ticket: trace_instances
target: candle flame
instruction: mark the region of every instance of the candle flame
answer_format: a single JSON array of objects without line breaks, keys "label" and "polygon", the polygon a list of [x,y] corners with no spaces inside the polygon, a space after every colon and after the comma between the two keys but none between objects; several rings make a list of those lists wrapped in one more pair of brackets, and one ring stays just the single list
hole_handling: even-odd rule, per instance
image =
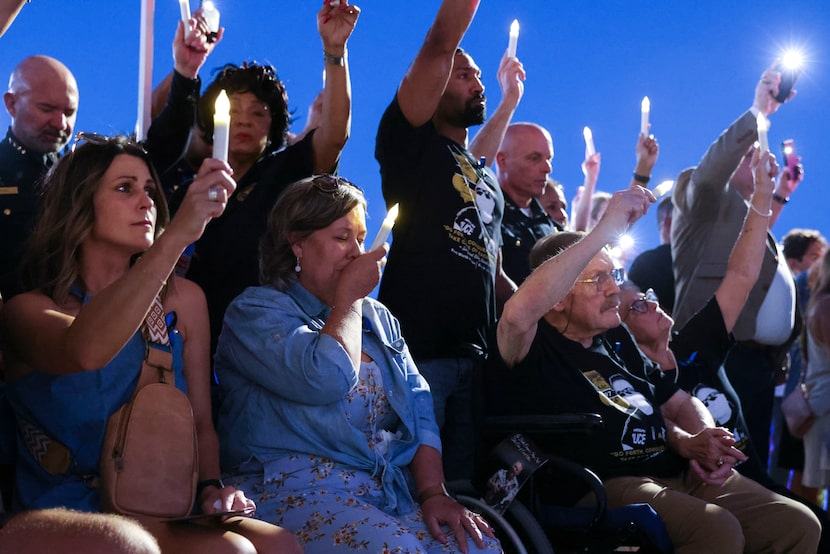
[{"label": "candle flame", "polygon": [[228,96],[225,90],[223,88],[220,92],[216,99],[214,107],[215,107],[215,114],[220,115],[229,116],[230,108],[230,104]]},{"label": "candle flame", "polygon": [[395,222],[399,212],[399,203],[395,203],[390,209],[385,219],[385,220],[392,224]]},{"label": "candle flame", "polygon": [[514,19],[510,27],[510,35],[513,35],[518,36],[519,32],[519,23],[517,19]]},{"label": "candle flame", "polygon": [[655,187],[653,191],[654,195],[658,198],[662,197],[672,189],[674,185],[674,180],[664,180]]},{"label": "candle flame", "polygon": [[642,101],[641,106],[641,111],[647,112],[650,111],[650,101],[648,97],[649,96],[645,96]]}]

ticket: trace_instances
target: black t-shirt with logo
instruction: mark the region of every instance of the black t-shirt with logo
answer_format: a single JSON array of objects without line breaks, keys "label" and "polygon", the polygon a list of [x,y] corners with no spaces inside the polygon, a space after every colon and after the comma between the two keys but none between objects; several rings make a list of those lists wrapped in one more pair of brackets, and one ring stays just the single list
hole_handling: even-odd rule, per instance
[{"label": "black t-shirt with logo", "polygon": [[507,368],[497,353],[492,354],[486,369],[486,411],[493,415],[519,415],[597,412],[605,420],[602,430],[589,434],[558,435],[542,439],[540,446],[545,450],[563,455],[593,470],[603,479],[621,476],[644,476],[665,477],[678,476],[687,466],[687,462],[668,447],[665,427],[660,408],[678,389],[671,379],[659,373],[655,366],[641,353],[627,329],[622,326],[594,339],[593,344],[588,348],[566,338],[544,320],[540,320],[536,335],[526,359],[513,368]]},{"label": "black t-shirt with logo", "polygon": [[682,329],[673,332],[670,347],[678,361],[679,371],[665,372],[677,381],[679,386],[703,402],[711,414],[717,425],[731,431],[736,441],[735,446],[752,457],[753,452],[749,447],[749,434],[740,407],[740,402],[736,393],[728,379],[722,366],[724,360],[729,350],[735,342],[734,338],[727,332],[721,311],[714,295],[707,304],[689,320]]},{"label": "black t-shirt with logo", "polygon": [[375,156],[380,164],[384,199],[388,208],[398,202],[400,211],[393,230],[391,248],[380,286],[378,297],[398,318],[410,349],[415,359],[454,357],[470,343],[486,349],[487,330],[495,323],[495,267],[501,240],[500,229],[504,206],[504,198],[493,173],[476,159],[461,145],[438,133],[431,121],[417,128],[408,123],[395,99],[383,114],[377,135]]}]

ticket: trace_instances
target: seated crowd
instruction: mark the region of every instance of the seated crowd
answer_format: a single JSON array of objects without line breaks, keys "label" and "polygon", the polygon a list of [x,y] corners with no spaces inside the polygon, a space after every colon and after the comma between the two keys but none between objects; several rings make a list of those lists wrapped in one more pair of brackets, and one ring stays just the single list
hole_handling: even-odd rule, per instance
[{"label": "seated crowd", "polygon": [[[285,86],[271,65],[228,63],[202,92],[198,75],[223,33],[209,33],[200,8],[173,38],[174,69],[157,94],[153,123],[145,141],[78,133],[69,149],[80,94],[71,71],[54,58],[33,55],[17,65],[4,98],[13,123],[0,146],[0,189],[5,187],[0,254],[0,464],[3,468],[0,551],[213,552],[474,552],[502,550],[489,522],[451,497],[445,482],[472,478],[480,396],[487,415],[539,415],[594,411],[605,420],[602,432],[542,442],[544,450],[567,455],[603,478],[611,507],[647,502],[660,517],[676,552],[815,552],[824,546],[825,513],[769,478],[765,458],[774,372],[767,383],[752,383],[743,375],[750,358],[772,368],[790,348],[801,326],[792,273],[781,270],[770,228],[803,175],[755,146],[755,117],[772,115],[789,97],[779,101],[780,73],[770,67],[756,86],[752,107],[717,138],[696,167],[685,171],[659,219],[671,246],[639,275],[677,276],[677,298],[664,310],[648,284],[627,282],[609,247],[658,200],[647,186],[660,149],[653,135],[636,136],[634,176],[628,188],[611,194],[596,191],[601,155],[586,148],[584,179],[569,219],[564,188],[550,178],[553,146],[550,132],[534,122],[511,122],[524,91],[525,70],[516,56],[502,56],[498,71],[502,99],[486,122],[481,69],[460,45],[479,2],[443,0],[426,37],[379,122],[376,150],[385,202],[402,206],[391,244],[367,245],[366,199],[359,185],[335,174],[351,125],[350,81],[346,49],[361,10],[345,2],[326,2],[316,15],[327,77],[305,130],[292,134]],[[187,396],[195,441],[192,507],[175,517],[113,507],[104,484],[113,416],[145,391],[149,373]],[[212,158],[213,104],[221,90],[230,98],[231,130],[227,160]],[[810,314],[822,313],[829,278],[823,238],[790,249],[820,268]],[[812,380],[830,363],[825,317],[808,322]],[[822,486],[827,469],[812,459],[803,461],[809,485]],[[824,421],[808,434],[808,452],[819,458]],[[712,247],[691,265],[686,255],[719,240],[718,260]],[[787,315],[775,324],[754,324],[773,308]],[[173,417],[172,407],[158,405],[162,418]],[[168,441],[164,424],[153,435]],[[700,228],[723,229],[712,238]],[[472,140],[468,128],[484,124]]]}]

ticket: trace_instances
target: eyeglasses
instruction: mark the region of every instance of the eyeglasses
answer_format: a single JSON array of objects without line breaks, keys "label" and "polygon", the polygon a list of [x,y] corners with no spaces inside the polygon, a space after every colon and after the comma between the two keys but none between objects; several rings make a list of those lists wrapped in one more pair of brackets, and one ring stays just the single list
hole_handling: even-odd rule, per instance
[{"label": "eyeglasses", "polygon": [[648,302],[659,303],[657,295],[650,287],[646,292],[631,304],[630,310],[639,313],[647,313],[649,309]]},{"label": "eyeglasses", "polygon": [[311,177],[311,184],[313,188],[321,192],[334,195],[341,192],[343,187],[351,187],[363,193],[361,189],[343,177],[325,174],[323,175],[319,175]]},{"label": "eyeglasses", "polygon": [[622,268],[615,268],[607,273],[598,273],[595,278],[577,280],[576,283],[595,283],[598,291],[602,291],[612,282],[618,286],[623,284],[625,281],[625,270]]}]

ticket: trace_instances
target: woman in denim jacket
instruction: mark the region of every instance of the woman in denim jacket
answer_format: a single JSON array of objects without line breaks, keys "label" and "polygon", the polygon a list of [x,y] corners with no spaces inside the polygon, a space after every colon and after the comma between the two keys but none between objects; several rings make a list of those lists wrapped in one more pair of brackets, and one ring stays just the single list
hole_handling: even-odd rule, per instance
[{"label": "woman in denim jacket", "polygon": [[[260,517],[295,531],[309,553],[361,548],[376,552],[396,548],[414,552],[500,548],[483,518],[466,510],[446,494],[441,461],[441,445],[428,385],[412,362],[397,321],[382,304],[366,297],[378,283],[388,247],[384,246],[364,253],[366,201],[360,189],[342,178],[323,175],[297,181],[284,192],[273,211],[259,250],[263,286],[246,289],[227,310],[214,364],[223,397],[218,420],[223,467],[230,471],[229,480],[256,493]],[[421,511],[409,491],[416,491]]]}]

